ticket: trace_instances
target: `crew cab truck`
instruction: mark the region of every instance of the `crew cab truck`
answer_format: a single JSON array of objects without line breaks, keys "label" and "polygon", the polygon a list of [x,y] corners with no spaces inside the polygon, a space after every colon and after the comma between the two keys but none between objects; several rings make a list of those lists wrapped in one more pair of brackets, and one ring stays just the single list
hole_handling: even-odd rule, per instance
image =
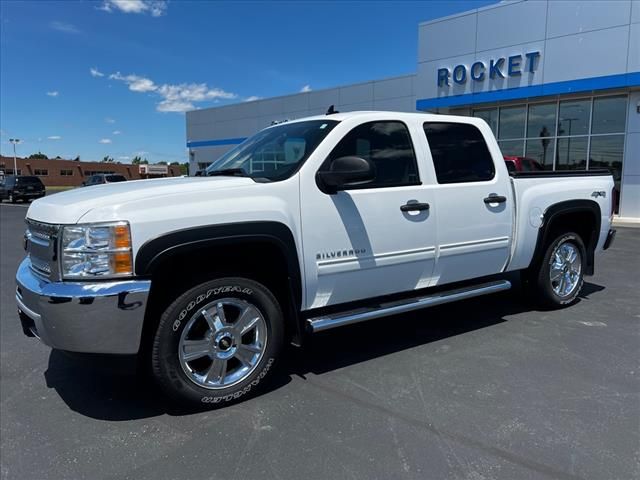
[{"label": "crew cab truck", "polygon": [[490,128],[482,119],[414,113],[350,112],[304,118],[264,129],[211,164],[203,176],[123,182],[70,191],[35,201],[27,212],[25,242],[27,255],[18,268],[16,298],[24,332],[59,350],[136,356],[146,363],[164,391],[181,402],[220,405],[239,399],[260,387],[270,375],[287,341],[299,345],[307,334],[387,315],[510,289],[511,284],[499,274],[521,270],[528,288],[541,303],[560,308],[577,300],[585,275],[593,274],[595,253],[607,248],[613,240],[611,198],[613,179],[608,171],[566,172],[509,172]]}]

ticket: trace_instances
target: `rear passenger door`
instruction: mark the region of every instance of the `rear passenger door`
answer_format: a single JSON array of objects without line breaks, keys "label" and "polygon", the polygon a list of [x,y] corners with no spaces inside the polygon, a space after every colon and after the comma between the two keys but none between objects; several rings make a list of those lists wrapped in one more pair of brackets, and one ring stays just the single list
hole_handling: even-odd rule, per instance
[{"label": "rear passenger door", "polygon": [[425,122],[423,126],[436,176],[438,252],[434,275],[438,285],[502,272],[509,257],[512,232],[512,220],[513,198],[506,168],[496,168],[483,133],[476,125],[456,122]]},{"label": "rear passenger door", "polygon": [[434,264],[436,235],[434,213],[427,207],[434,204],[432,188],[424,184],[419,170],[412,136],[423,135],[417,125],[410,126],[400,121],[363,122],[346,133],[329,154],[320,168],[329,170],[334,159],[347,156],[357,156],[368,159],[375,167],[375,181],[332,194],[322,192],[312,177],[303,179],[300,190],[307,308],[321,307],[425,287],[430,284]]}]

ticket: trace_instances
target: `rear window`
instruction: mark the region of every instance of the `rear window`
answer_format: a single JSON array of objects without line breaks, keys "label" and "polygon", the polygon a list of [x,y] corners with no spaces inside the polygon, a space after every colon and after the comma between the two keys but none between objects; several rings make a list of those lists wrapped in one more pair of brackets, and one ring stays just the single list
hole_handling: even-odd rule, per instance
[{"label": "rear window", "polygon": [[124,176],[120,175],[108,175],[105,177],[107,182],[119,182],[126,181],[126,179]]},{"label": "rear window", "polygon": [[34,176],[21,176],[16,178],[16,183],[23,184],[38,185],[42,185],[42,183],[40,179]]},{"label": "rear window", "polygon": [[490,180],[494,177],[495,171],[493,161],[483,136],[475,126],[469,124],[440,122],[428,122],[423,125],[433,160],[438,183],[443,184],[486,181]]}]

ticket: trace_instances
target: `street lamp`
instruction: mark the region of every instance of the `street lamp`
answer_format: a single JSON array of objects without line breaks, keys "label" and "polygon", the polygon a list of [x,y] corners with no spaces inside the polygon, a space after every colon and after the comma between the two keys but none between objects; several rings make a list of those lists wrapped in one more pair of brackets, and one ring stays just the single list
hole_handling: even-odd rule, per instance
[{"label": "street lamp", "polygon": [[13,143],[14,161],[14,175],[18,175],[17,165],[16,150],[16,144],[20,144],[20,139],[15,138],[10,138],[9,140],[12,145]]}]

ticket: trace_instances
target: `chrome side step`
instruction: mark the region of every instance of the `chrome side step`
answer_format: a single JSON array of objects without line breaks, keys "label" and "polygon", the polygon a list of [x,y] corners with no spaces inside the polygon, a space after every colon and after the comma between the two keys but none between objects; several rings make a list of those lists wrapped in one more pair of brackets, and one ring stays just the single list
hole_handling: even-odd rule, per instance
[{"label": "chrome side step", "polygon": [[403,313],[419,309],[443,304],[507,290],[511,288],[511,283],[506,280],[500,280],[473,286],[435,293],[430,295],[384,303],[374,307],[366,307],[344,312],[340,312],[308,319],[307,324],[311,332],[315,333],[333,328],[396,314]]}]

